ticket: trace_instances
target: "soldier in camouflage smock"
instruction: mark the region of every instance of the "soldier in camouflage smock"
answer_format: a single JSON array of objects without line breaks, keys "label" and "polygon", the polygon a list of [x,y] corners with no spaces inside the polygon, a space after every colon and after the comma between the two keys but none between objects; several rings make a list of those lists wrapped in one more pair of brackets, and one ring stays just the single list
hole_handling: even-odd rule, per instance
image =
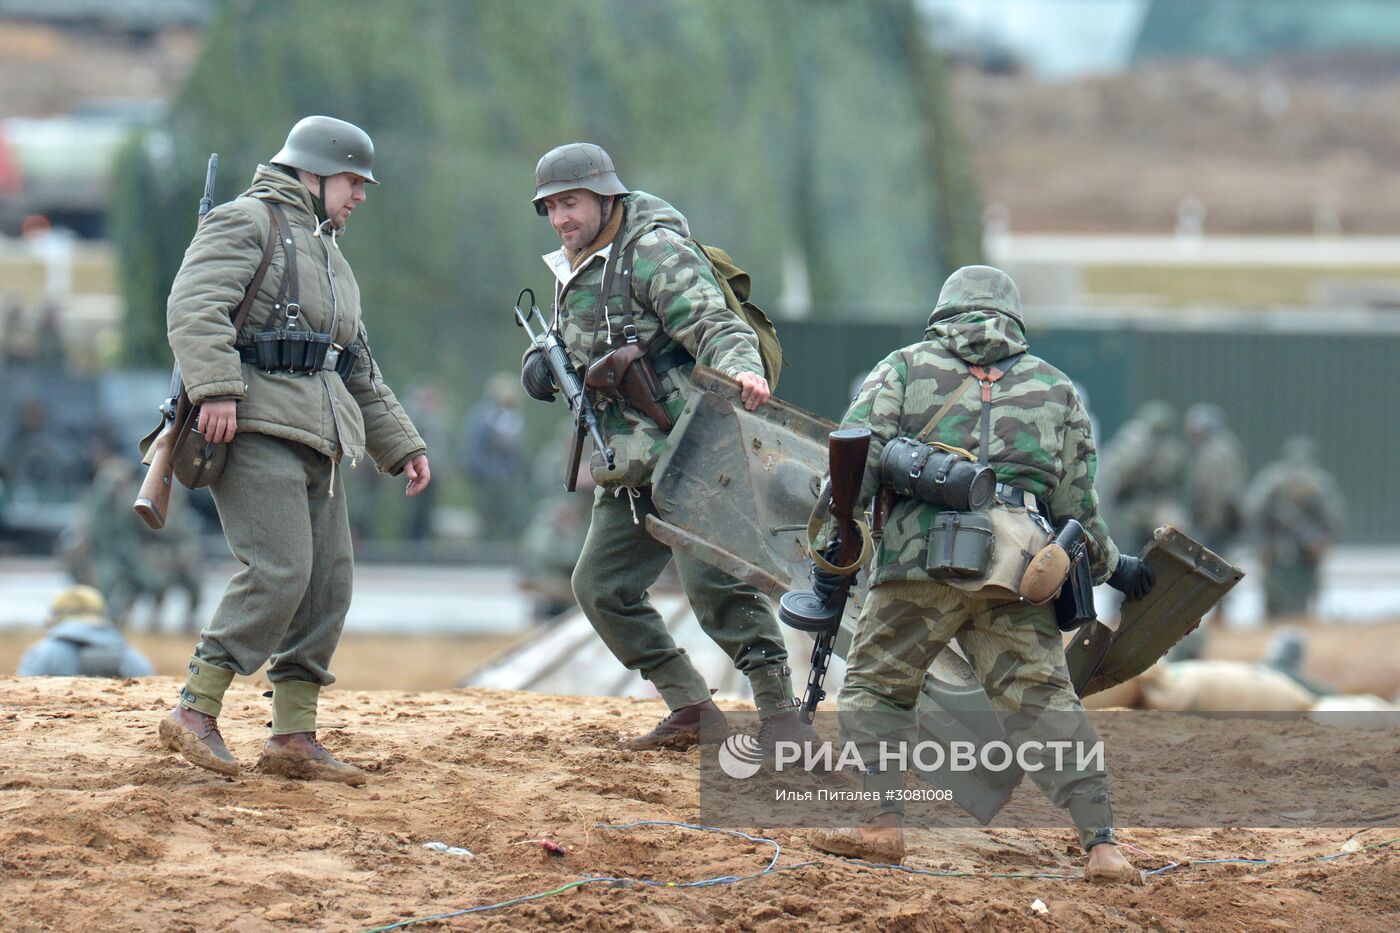
[{"label": "soldier in camouflage smock", "polygon": [[[664,389],[663,404],[673,421],[680,414],[689,393],[689,376],[697,361],[731,376],[741,384],[743,403],[752,411],[770,397],[755,331],[729,309],[711,266],[690,237],[686,219],[673,206],[650,194],[630,191],[620,182],[608,153],[592,144],[574,143],[551,150],[537,164],[534,204],[560,237],[563,247],[543,258],[556,278],[553,325],[579,372],[633,335],[643,343]],[[590,467],[597,487],[587,538],[572,577],[574,594],[596,631],[619,660],[651,682],[672,712],[648,734],[628,740],[631,748],[688,747],[703,737],[723,735],[725,722],[704,679],[650,603],[647,592],[672,558],[701,626],[750,680],[766,743],[809,734],[796,716],[785,646],[769,603],[755,588],[657,542],[645,531],[644,516],[653,512],[650,479],[669,432],[624,401],[591,395],[605,440],[615,451],[614,469],[594,450]],[[523,360],[522,385],[532,397],[550,402],[557,392],[542,354],[532,350]],[[629,308],[636,333],[624,332]]]},{"label": "soldier in camouflage smock", "polygon": [[[894,352],[871,372],[846,415],[842,427],[867,427],[873,433],[861,499],[868,504],[880,484],[880,454],[891,439],[916,436],[953,394],[959,397],[928,439],[974,451],[980,446],[981,395],[975,391],[960,392],[972,366],[986,367],[1024,353],[992,387],[988,459],[997,476],[999,497],[1034,508],[1037,500],[1054,525],[1076,518],[1088,533],[1094,578],[1140,598],[1151,586],[1151,574],[1138,559],[1120,555],[1098,511],[1094,482],[1096,456],[1087,416],[1068,377],[1027,350],[1018,292],[1008,275],[987,266],[970,266],[955,272],[944,285],[922,341]],[[981,598],[934,580],[926,572],[927,540],[937,506],[901,497],[893,506],[871,569],[871,588],[847,657],[847,674],[837,702],[841,713],[898,714],[914,710],[925,673],[938,654],[956,637],[996,710],[1012,745],[1031,740],[1096,741],[1072,686],[1052,606]],[[1068,808],[1090,857],[1089,874],[1092,880],[1136,881],[1139,877],[1116,847],[1105,772],[1059,772],[1048,762],[1031,776],[1056,805]],[[863,826],[815,833],[813,843],[828,852],[898,862],[904,855],[900,805],[893,801],[867,813]],[[884,785],[903,776],[866,772],[867,787],[883,794]],[[865,762],[879,758],[861,748]],[[818,573],[818,588],[830,583]]]}]

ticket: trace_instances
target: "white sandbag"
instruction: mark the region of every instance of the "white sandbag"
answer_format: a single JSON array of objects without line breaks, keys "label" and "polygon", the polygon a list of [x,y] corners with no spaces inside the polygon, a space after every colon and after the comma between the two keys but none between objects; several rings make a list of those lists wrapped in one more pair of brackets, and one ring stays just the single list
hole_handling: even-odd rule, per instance
[{"label": "white sandbag", "polygon": [[1141,704],[1143,689],[1140,676],[1085,697],[1082,701],[1085,709],[1098,710],[1112,708],[1135,708]]},{"label": "white sandbag", "polygon": [[1327,696],[1319,700],[1309,711],[1308,718],[1321,724],[1353,729],[1386,729],[1400,726],[1400,708],[1372,694]]},{"label": "white sandbag", "polygon": [[1142,676],[1143,703],[1146,709],[1169,711],[1234,711],[1238,712],[1279,711],[1301,712],[1309,710],[1319,698],[1284,674],[1262,665],[1247,662],[1216,660],[1191,660],[1171,663],[1161,662]]}]

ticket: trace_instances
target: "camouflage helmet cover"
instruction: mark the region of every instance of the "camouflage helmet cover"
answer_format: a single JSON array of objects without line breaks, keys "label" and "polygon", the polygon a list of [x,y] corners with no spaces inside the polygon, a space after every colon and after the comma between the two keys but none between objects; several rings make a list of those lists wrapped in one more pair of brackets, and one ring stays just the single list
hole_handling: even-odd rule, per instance
[{"label": "camouflage helmet cover", "polygon": [[545,216],[547,212],[543,202],[544,198],[572,189],[585,189],[600,195],[626,195],[631,193],[618,178],[612,159],[602,147],[588,143],[570,143],[552,149],[539,160],[535,172],[535,191],[533,202],[539,216]]},{"label": "camouflage helmet cover", "polygon": [[929,324],[971,311],[991,311],[1007,315],[1024,328],[1019,291],[1010,277],[1001,270],[986,265],[972,265],[959,268],[944,283]]},{"label": "camouflage helmet cover", "polygon": [[372,140],[366,132],[353,124],[332,117],[315,115],[303,118],[292,127],[281,150],[271,158],[270,162],[303,170],[322,177],[328,177],[342,172],[349,172],[364,178],[368,183],[378,184],[372,173],[374,149]]}]

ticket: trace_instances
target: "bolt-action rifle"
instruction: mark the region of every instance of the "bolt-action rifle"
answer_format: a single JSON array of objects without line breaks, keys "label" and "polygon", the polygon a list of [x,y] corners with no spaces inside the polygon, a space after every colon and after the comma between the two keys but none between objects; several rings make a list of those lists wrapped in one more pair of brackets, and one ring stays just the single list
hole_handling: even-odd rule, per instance
[{"label": "bolt-action rifle", "polygon": [[[191,404],[185,389],[177,359],[172,368],[170,395],[159,407],[164,423],[147,453],[149,467],[132,509],[153,529],[159,530],[164,527],[169,506],[173,477],[175,453],[186,440],[197,419],[198,407]],[[218,166],[218,153],[212,153],[208,160],[204,192],[198,206],[198,222],[202,223],[212,206],[213,189]]]},{"label": "bolt-action rifle", "polygon": [[[606,444],[601,433],[596,413],[586,397],[583,383],[569,361],[567,352],[558,336],[550,327],[537,306],[533,289],[525,288],[519,293],[514,309],[517,325],[525,330],[532,344],[543,354],[555,383],[563,395],[575,419],[575,434],[565,478],[565,490],[571,492],[575,491],[585,438],[591,437],[594,445],[604,459],[609,470],[615,468],[615,455],[613,449]],[[528,293],[530,314],[521,310],[521,301]],[[539,322],[540,332],[536,333],[531,324],[531,318]]]},{"label": "bolt-action rifle", "polygon": [[[813,562],[824,570],[842,575],[842,580],[835,589],[824,595],[805,590],[794,590],[784,594],[779,603],[779,618],[786,624],[814,635],[810,674],[799,714],[811,724],[817,706],[827,695],[823,685],[851,586],[859,569],[870,555],[870,531],[856,516],[856,506],[865,472],[871,436],[869,429],[857,428],[834,431],[829,434],[829,500],[834,532],[822,554],[812,551]],[[808,534],[816,532],[817,518],[815,514]]]}]

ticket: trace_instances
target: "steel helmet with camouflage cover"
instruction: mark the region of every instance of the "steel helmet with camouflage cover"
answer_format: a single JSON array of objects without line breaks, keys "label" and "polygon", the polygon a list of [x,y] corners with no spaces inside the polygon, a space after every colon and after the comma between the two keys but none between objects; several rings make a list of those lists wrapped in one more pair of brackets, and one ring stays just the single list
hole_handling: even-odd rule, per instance
[{"label": "steel helmet with camouflage cover", "polygon": [[533,200],[537,213],[541,216],[548,214],[542,199],[568,190],[585,189],[603,196],[630,194],[618,177],[612,159],[602,147],[588,143],[570,143],[552,149],[539,160],[535,172],[535,192]]},{"label": "steel helmet with camouflage cover", "polygon": [[305,171],[324,178],[343,172],[349,172],[364,178],[368,183],[379,184],[372,174],[374,147],[370,136],[363,130],[351,123],[327,116],[314,115],[303,118],[292,127],[282,148],[270,161],[274,163]]},{"label": "steel helmet with camouflage cover", "polygon": [[1019,291],[1010,277],[1001,270],[986,265],[972,265],[960,268],[947,279],[942,288],[934,311],[929,321],[930,325],[962,313],[980,310],[1001,313],[1011,318],[1024,328]]}]

